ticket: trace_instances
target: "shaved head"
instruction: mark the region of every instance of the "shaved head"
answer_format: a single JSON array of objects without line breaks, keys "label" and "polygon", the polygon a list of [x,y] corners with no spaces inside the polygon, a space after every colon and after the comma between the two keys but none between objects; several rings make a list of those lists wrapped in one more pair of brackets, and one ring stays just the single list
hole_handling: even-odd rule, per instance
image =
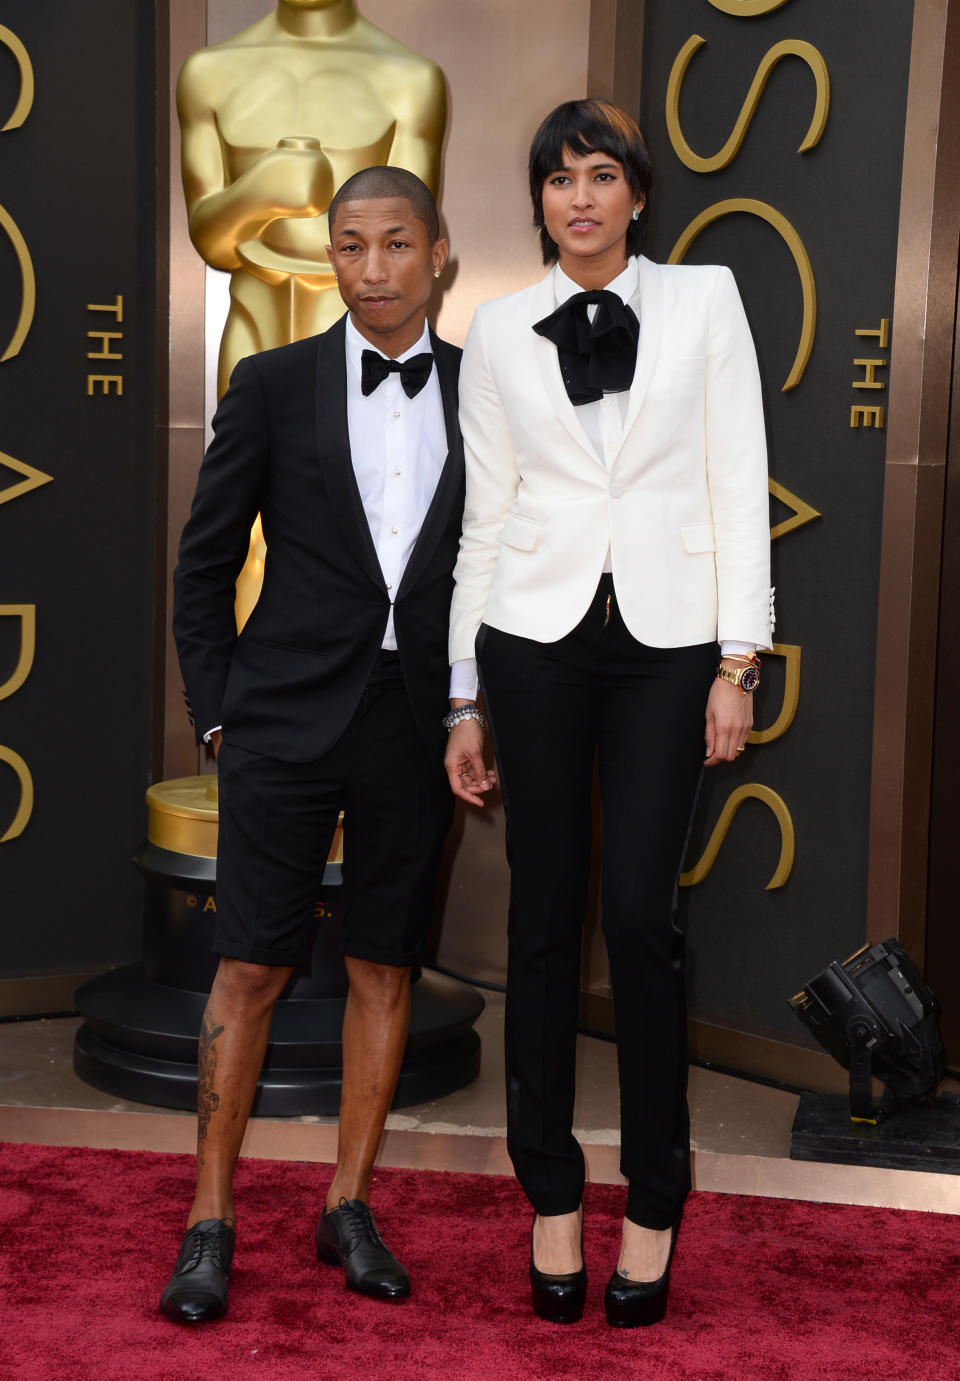
[{"label": "shaved head", "polygon": [[360,171],[349,178],[334,195],[328,211],[329,234],[334,234],[335,220],[342,203],[347,202],[402,198],[409,202],[415,217],[423,223],[427,231],[429,243],[433,244],[439,238],[439,218],[434,198],[424,182],[414,174],[405,169],[387,166],[375,166]]}]

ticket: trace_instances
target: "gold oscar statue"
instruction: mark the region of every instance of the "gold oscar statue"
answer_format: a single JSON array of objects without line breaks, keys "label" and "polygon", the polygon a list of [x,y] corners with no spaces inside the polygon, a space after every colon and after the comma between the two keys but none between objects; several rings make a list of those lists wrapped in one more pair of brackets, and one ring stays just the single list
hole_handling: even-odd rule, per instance
[{"label": "gold oscar statue", "polygon": [[[230,306],[219,352],[218,397],[224,392],[238,359],[327,329],[344,311],[325,249],[329,239],[326,212],[334,192],[353,172],[385,163],[414,171],[437,195],[446,112],[444,80],[440,68],[361,17],[354,0],[280,0],[273,12],[239,33],[190,55],[182,69],[176,94],[182,131],[182,169],[191,240],[208,265],[230,273]],[[248,560],[237,585],[237,619],[241,627],[260,594],[265,549],[257,520]]]}]

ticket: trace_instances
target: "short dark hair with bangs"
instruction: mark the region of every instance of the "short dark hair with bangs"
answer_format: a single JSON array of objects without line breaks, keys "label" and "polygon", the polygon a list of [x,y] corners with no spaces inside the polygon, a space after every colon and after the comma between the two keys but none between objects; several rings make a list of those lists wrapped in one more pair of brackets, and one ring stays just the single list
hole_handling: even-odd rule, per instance
[{"label": "short dark hair with bangs", "polygon": [[607,154],[622,165],[628,182],[635,196],[644,198],[644,206],[637,221],[631,221],[627,231],[626,248],[628,256],[638,255],[644,243],[648,217],[646,199],[653,177],[653,168],[642,134],[635,121],[619,107],[605,99],[582,99],[563,103],[551,112],[540,125],[531,143],[528,166],[535,227],[539,230],[544,263],[548,265],[557,260],[560,251],[546,229],[543,211],[543,186],[549,175],[564,165],[564,149],[581,158],[596,152]]}]

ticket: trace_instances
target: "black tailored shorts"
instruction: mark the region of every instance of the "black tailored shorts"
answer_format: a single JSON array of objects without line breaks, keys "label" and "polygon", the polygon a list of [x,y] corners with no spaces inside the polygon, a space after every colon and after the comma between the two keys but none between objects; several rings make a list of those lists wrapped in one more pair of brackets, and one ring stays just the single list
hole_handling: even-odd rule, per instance
[{"label": "black tailored shorts", "polygon": [[294,966],[303,959],[313,940],[315,906],[340,810],[344,811],[343,902],[341,909],[341,947],[345,955],[396,966],[408,966],[418,959],[430,917],[437,862],[452,815],[452,796],[439,764],[430,761],[410,708],[396,654],[382,653],[357,711],[341,739],[316,762],[290,763],[246,750],[224,738],[219,751],[219,831],[217,869],[217,916],[213,947],[219,954],[258,964]]}]

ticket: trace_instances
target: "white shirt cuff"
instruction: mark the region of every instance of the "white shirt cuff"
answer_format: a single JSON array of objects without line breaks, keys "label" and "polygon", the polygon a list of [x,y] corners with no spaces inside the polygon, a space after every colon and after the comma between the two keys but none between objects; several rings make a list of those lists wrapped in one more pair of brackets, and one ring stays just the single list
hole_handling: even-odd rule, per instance
[{"label": "white shirt cuff", "polygon": [[450,671],[449,698],[455,699],[475,700],[478,688],[478,679],[476,658],[465,658],[452,663]]},{"label": "white shirt cuff", "polygon": [[757,644],[725,639],[721,644],[721,656],[732,655],[739,655],[743,656],[755,654],[757,650]]},{"label": "white shirt cuff", "polygon": [[203,734],[202,738],[204,743],[209,744],[214,733],[222,731],[222,725],[213,726],[213,727]]}]

